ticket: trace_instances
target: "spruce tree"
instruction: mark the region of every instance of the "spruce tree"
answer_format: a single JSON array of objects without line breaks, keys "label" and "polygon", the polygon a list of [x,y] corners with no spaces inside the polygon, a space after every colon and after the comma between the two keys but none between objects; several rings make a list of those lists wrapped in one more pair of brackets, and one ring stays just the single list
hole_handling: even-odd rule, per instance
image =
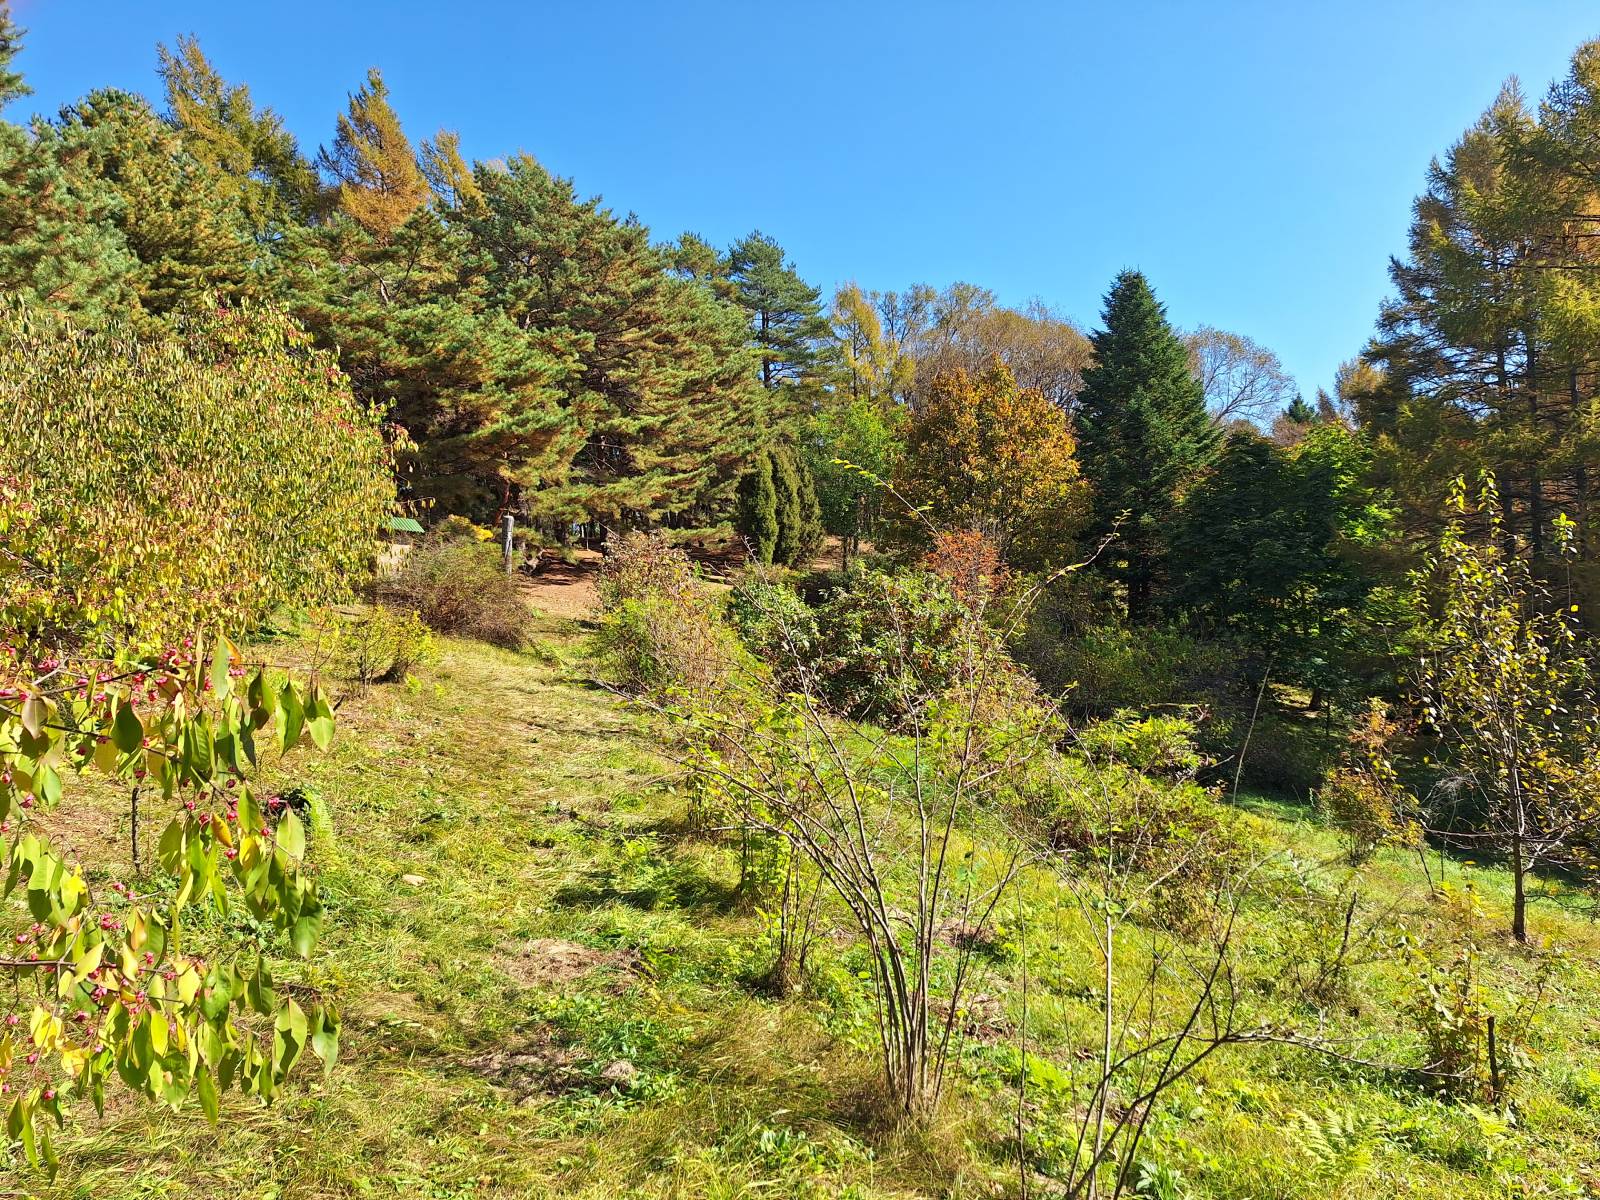
[{"label": "spruce tree", "polygon": [[1307,403],[1302,396],[1296,395],[1283,412],[1284,418],[1297,425],[1309,425],[1316,421],[1318,416],[1317,410]]},{"label": "spruce tree", "polygon": [[1086,373],[1077,415],[1083,471],[1094,487],[1093,532],[1101,536],[1116,529],[1117,541],[1104,558],[1113,574],[1125,585],[1128,621],[1137,625],[1149,619],[1154,588],[1162,576],[1167,544],[1167,529],[1181,488],[1212,458],[1219,435],[1206,410],[1202,388],[1190,371],[1188,349],[1172,328],[1143,275],[1133,270],[1119,273],[1104,303],[1102,328],[1092,335],[1096,361]]}]

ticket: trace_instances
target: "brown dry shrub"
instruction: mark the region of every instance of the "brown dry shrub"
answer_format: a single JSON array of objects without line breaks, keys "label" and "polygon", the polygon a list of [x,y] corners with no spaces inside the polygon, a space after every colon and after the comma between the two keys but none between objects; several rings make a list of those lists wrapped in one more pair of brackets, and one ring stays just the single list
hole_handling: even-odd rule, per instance
[{"label": "brown dry shrub", "polygon": [[529,614],[515,580],[505,573],[497,546],[471,539],[445,535],[428,538],[410,554],[386,589],[388,599],[417,613],[428,627],[440,633],[469,637],[512,649],[526,646]]}]

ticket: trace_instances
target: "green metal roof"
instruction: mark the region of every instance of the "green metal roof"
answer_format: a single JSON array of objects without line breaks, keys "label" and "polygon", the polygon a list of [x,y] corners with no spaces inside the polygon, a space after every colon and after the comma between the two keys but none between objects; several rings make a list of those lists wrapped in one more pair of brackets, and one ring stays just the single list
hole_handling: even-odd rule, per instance
[{"label": "green metal roof", "polygon": [[390,516],[387,520],[387,527],[391,532],[424,533],[422,525],[413,518],[398,516]]}]

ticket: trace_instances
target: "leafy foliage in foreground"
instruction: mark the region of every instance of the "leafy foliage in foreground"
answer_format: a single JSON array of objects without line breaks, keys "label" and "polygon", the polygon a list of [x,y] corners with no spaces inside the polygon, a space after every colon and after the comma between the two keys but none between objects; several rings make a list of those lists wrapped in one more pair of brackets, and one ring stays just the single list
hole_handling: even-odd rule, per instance
[{"label": "leafy foliage in foreground", "polygon": [[[43,1118],[64,1124],[69,1091],[103,1109],[110,1079],[175,1108],[194,1095],[212,1121],[219,1115],[219,1092],[237,1086],[268,1101],[308,1046],[331,1067],[337,1052],[339,1019],[335,1008],[277,992],[265,956],[277,936],[304,957],[320,936],[323,907],[305,864],[307,834],[301,819],[281,798],[258,793],[249,780],[267,743],[286,753],[305,736],[325,748],[333,735],[332,708],[322,690],[275,679],[264,666],[251,671],[227,638],[210,647],[190,644],[149,661],[126,655],[98,662],[93,677],[71,678],[85,660],[68,665],[52,659],[28,660],[8,645],[0,668],[0,822],[7,869],[3,895],[22,894],[33,923],[16,935],[0,968],[18,984],[0,1026],[0,1080],[10,1097],[5,1126],[32,1162],[54,1169],[58,1159]],[[158,843],[161,881],[148,891],[91,887],[84,868],[46,834],[51,814],[87,773],[101,773],[130,791],[136,847],[140,805],[158,799],[171,816]],[[184,914],[191,906],[225,916],[238,903],[259,928],[210,955],[185,938]]]}]

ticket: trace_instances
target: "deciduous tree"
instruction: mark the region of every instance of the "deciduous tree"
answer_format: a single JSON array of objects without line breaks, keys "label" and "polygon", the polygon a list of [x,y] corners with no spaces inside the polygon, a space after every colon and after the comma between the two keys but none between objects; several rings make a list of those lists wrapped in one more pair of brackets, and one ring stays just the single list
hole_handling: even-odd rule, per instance
[{"label": "deciduous tree", "polygon": [[894,490],[915,512],[898,517],[899,538],[922,546],[928,524],[941,528],[975,530],[988,536],[1007,563],[1023,568],[1044,568],[1070,561],[1086,511],[1086,490],[1079,474],[1075,440],[1065,413],[1037,390],[1020,388],[1008,368],[996,358],[979,377],[956,368],[939,377],[908,420],[903,450],[893,475]]}]

